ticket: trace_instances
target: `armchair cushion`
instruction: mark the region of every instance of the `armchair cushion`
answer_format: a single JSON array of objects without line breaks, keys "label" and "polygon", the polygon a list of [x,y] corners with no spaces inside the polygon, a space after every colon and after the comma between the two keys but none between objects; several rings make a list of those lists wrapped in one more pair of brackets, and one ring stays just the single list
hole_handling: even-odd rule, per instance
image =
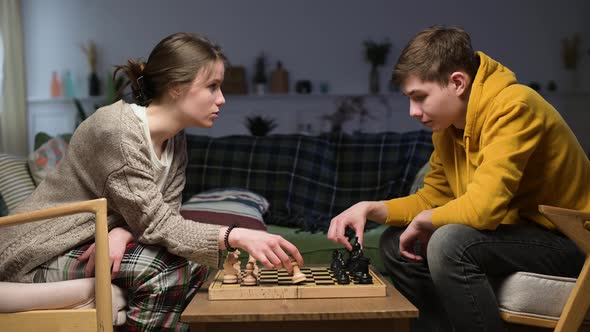
[{"label": "armchair cushion", "polygon": [[262,230],[268,229],[262,217],[268,209],[269,205],[268,201],[262,196],[248,190],[239,188],[226,188],[224,189],[213,189],[198,194],[194,196],[182,205],[180,213],[184,218],[201,222],[228,226],[232,224],[236,224],[241,227]]},{"label": "armchair cushion", "polygon": [[[558,320],[563,310],[566,302],[576,282],[576,278],[570,278],[553,276],[524,272],[517,272],[503,279],[496,289],[496,294],[501,311],[513,314],[517,314],[540,318]],[[590,320],[590,316],[586,316],[586,320]]]},{"label": "armchair cushion", "polygon": [[29,173],[27,165],[27,160],[24,158],[8,154],[0,154],[0,195],[2,196],[8,210],[9,211],[13,210],[17,205],[34,191],[35,185]]}]

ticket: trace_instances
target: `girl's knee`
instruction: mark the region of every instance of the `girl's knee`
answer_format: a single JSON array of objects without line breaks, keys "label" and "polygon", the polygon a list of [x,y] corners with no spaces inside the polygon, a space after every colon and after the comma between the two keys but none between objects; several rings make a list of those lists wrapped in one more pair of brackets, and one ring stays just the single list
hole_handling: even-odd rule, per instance
[{"label": "girl's knee", "polygon": [[139,245],[127,251],[123,260],[121,268],[120,277],[124,279],[126,283],[132,282],[133,284],[127,286],[136,287],[149,283],[157,283],[162,287],[167,287],[164,285],[189,285],[195,268],[190,265],[186,259],[169,253],[165,248],[157,246],[147,246]]}]

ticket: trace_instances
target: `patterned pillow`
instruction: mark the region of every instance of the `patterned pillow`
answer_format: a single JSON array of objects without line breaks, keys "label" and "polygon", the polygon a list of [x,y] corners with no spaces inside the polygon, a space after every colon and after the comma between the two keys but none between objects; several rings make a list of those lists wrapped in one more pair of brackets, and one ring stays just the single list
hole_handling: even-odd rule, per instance
[{"label": "patterned pillow", "polygon": [[0,196],[0,217],[1,217],[5,216],[9,214],[9,212],[5,202],[1,195]]},{"label": "patterned pillow", "polygon": [[202,192],[194,196],[182,205],[180,212],[183,218],[201,222],[228,226],[232,224],[236,224],[241,227],[253,229],[263,230],[267,229],[266,225],[263,220],[263,215],[268,210],[269,204],[267,200],[262,196],[248,190],[239,188],[227,188],[223,189],[214,189]]},{"label": "patterned pillow", "polygon": [[50,139],[29,155],[28,161],[29,169],[36,185],[39,185],[49,172],[54,169],[64,156],[66,152],[68,145],[67,141],[59,135]]},{"label": "patterned pillow", "polygon": [[9,211],[13,210],[16,206],[33,192],[35,188],[35,185],[29,174],[27,167],[27,160],[24,158],[7,154],[0,154],[0,193]]}]

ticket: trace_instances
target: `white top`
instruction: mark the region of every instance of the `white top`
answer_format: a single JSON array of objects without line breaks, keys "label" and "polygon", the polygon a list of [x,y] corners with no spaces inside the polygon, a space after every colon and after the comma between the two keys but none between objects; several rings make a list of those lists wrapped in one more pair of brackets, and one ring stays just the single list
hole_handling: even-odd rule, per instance
[{"label": "white top", "polygon": [[163,187],[171,165],[174,155],[174,137],[168,139],[165,150],[163,152],[160,159],[158,158],[153,147],[151,136],[149,129],[146,107],[140,106],[136,104],[130,104],[131,107],[135,114],[139,119],[142,125],[148,141],[148,146],[150,153],[150,158],[155,170],[154,178],[159,191],[163,193]]}]

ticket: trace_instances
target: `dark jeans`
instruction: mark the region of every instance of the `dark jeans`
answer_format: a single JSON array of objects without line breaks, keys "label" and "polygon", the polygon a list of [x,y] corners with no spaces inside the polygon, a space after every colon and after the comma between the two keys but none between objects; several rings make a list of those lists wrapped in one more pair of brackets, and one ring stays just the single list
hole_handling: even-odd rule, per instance
[{"label": "dark jeans", "polygon": [[515,272],[522,271],[559,276],[577,277],[583,264],[585,256],[570,239],[560,234],[535,225],[500,225],[495,231],[481,231],[465,225],[453,224],[440,227],[433,234],[428,244],[426,262],[412,262],[402,257],[399,252],[399,237],[404,229],[391,227],[383,233],[380,243],[382,258],[396,288],[418,307],[420,314],[419,318],[412,322],[412,331],[503,331],[504,327],[499,315],[498,305],[493,289],[493,282]]}]

